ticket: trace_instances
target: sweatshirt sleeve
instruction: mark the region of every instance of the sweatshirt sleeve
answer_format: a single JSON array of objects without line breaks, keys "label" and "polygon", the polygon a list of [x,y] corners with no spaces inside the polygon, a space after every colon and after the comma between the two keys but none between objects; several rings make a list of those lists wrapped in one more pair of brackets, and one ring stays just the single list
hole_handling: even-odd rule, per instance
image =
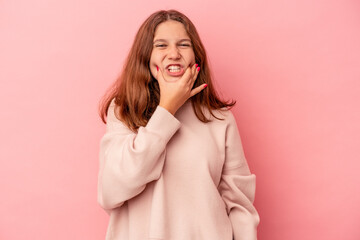
[{"label": "sweatshirt sleeve", "polygon": [[125,201],[134,197],[142,192],[145,188],[147,183],[160,178],[165,159],[166,151],[166,145],[171,138],[180,127],[181,123],[169,112],[165,108],[158,106],[145,127],[141,126],[136,134],[115,117],[113,99],[108,110],[106,132],[100,141],[98,184],[98,195],[97,200],[101,207],[109,214],[109,210],[121,206]]},{"label": "sweatshirt sleeve", "polygon": [[226,129],[225,160],[222,172],[222,176],[218,188],[219,192],[225,203],[227,212],[233,228],[233,236],[234,240],[257,240],[257,227],[260,221],[260,218],[257,211],[253,205],[255,196],[256,176],[250,172],[244,153],[236,121],[230,110],[229,111],[229,121]]}]

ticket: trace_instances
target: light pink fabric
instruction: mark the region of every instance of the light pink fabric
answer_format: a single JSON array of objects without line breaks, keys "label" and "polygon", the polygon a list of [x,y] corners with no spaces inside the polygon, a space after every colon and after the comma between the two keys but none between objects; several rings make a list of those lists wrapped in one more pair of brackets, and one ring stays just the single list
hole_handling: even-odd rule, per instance
[{"label": "light pink fabric", "polygon": [[243,150],[241,141],[236,122],[231,110],[215,111],[217,117],[225,118],[224,122],[213,117],[213,121],[206,124],[198,120],[193,110],[190,99],[173,115],[161,106],[157,107],[146,127],[140,127],[137,134],[133,133],[114,116],[114,102],[111,103],[108,113],[106,132],[100,143],[100,163],[98,179],[98,201],[100,205],[110,216],[106,237],[107,240],[231,240],[257,240],[257,227],[260,221],[259,215],[254,206],[256,176],[250,172]]}]

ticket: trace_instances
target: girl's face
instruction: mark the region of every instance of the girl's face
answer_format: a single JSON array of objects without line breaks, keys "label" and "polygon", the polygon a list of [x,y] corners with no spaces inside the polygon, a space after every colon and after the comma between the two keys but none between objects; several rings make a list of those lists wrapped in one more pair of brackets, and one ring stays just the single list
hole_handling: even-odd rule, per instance
[{"label": "girl's face", "polygon": [[153,42],[153,48],[150,59],[149,67],[151,72],[154,77],[157,75],[156,65],[162,70],[165,80],[170,81],[175,81],[181,78],[185,71],[188,66],[192,66],[195,62],[195,56],[192,45],[191,41],[187,33],[183,24],[177,21],[172,20],[168,20],[158,25],[155,31]]}]

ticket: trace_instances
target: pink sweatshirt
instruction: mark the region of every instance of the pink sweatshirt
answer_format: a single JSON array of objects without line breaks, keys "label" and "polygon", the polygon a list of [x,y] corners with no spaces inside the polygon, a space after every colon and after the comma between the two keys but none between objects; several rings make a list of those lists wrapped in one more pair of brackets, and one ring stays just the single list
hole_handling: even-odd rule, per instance
[{"label": "pink sweatshirt", "polygon": [[[213,121],[206,124],[198,120],[193,109],[189,98],[184,105],[173,115],[163,107],[158,106],[146,126],[139,128],[137,134],[133,133],[114,116],[114,102],[112,101],[108,113],[106,131],[100,142],[100,162],[98,180],[98,203],[110,216],[106,240],[257,240],[257,227],[260,221],[259,215],[254,206],[256,176],[250,172],[243,150],[242,145],[235,118],[230,110],[216,111],[217,116],[226,120],[222,121],[212,117]],[[207,116],[211,116],[207,110]]]}]

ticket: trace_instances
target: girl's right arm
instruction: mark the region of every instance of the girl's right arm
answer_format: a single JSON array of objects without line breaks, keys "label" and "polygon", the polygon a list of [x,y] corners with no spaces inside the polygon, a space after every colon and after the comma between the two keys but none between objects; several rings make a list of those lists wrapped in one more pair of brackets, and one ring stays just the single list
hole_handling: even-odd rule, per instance
[{"label": "girl's right arm", "polygon": [[107,127],[105,135],[101,138],[99,157],[100,163],[98,177],[98,202],[103,209],[108,210],[121,206],[125,201],[134,197],[142,192],[145,188],[147,183],[159,179],[161,175],[166,155],[166,145],[171,138],[180,127],[181,123],[168,110],[158,105],[149,121],[145,127],[141,126],[136,134],[129,129],[119,120],[115,117],[114,110],[114,102],[112,101],[108,110],[107,121]]}]

